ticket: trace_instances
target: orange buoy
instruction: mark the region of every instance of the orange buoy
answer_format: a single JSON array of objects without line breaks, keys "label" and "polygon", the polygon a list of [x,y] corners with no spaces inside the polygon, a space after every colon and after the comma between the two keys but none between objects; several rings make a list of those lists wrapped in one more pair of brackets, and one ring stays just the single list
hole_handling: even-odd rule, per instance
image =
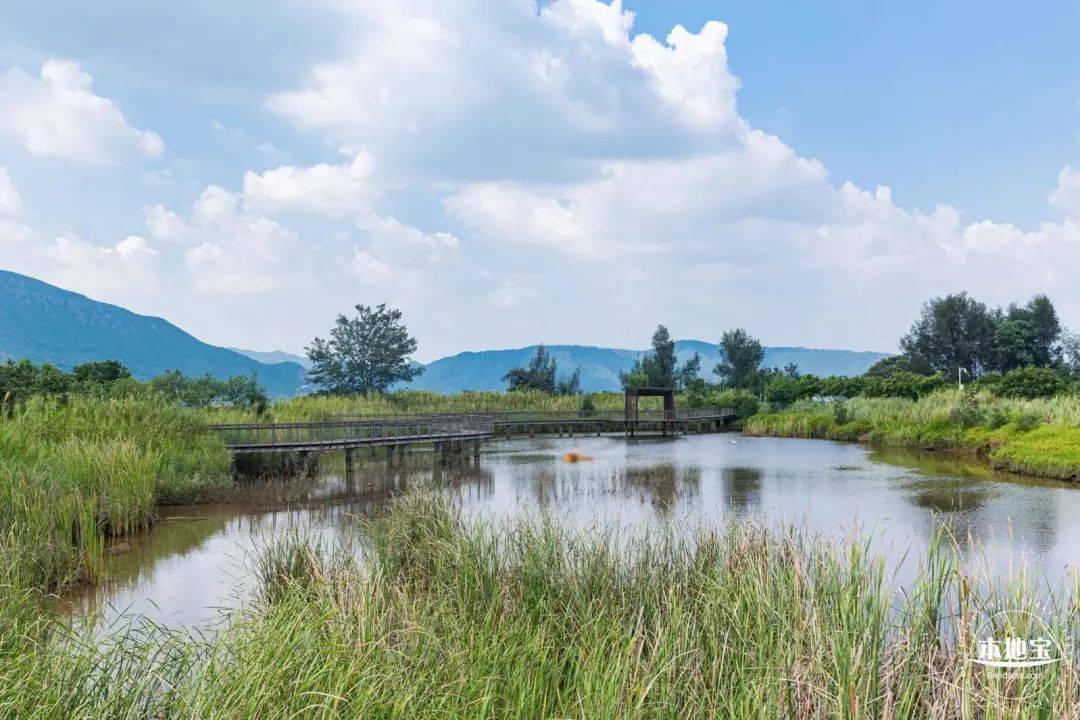
[{"label": "orange buoy", "polygon": [[589,456],[576,452],[570,452],[565,454],[563,458],[564,462],[569,463],[574,463],[591,460]]}]

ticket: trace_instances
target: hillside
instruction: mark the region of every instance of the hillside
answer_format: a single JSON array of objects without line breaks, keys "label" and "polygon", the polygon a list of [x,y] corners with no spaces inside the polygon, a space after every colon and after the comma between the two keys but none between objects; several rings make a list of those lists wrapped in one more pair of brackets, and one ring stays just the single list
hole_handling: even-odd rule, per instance
[{"label": "hillside", "polygon": [[[503,375],[513,367],[526,365],[534,354],[536,346],[514,349],[465,352],[431,362],[409,387],[446,393],[468,390],[491,390],[504,389]],[[552,345],[547,348],[558,361],[561,375],[580,367],[582,388],[589,391],[619,389],[619,372],[627,370],[643,351],[572,345]],[[783,367],[789,363],[795,363],[801,371],[818,375],[858,375],[887,354],[878,352],[788,347],[766,347],[764,364],[768,367]],[[696,352],[702,354],[702,376],[716,380],[711,371],[720,359],[717,344],[694,340],[676,341],[676,352],[681,362]]]},{"label": "hillside", "polygon": [[50,362],[65,370],[90,360],[116,359],[124,363],[136,378],[147,379],[173,368],[189,375],[210,374],[219,378],[254,373],[271,396],[294,395],[303,383],[304,368],[293,362],[266,364],[234,351],[204,343],[164,319],[140,315],[117,306],[92,300],[86,297],[13,272],[0,270],[0,359],[28,358],[35,362]]}]

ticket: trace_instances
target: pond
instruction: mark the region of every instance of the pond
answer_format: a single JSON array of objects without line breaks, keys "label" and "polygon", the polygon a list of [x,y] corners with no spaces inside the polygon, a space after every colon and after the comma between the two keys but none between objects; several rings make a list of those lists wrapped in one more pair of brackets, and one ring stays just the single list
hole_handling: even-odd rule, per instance
[{"label": "pond", "polygon": [[[1080,494],[1074,486],[993,473],[983,464],[963,459],[816,440],[749,438],[727,433],[629,441],[620,436],[508,440],[486,444],[478,462],[455,468],[440,469],[429,452],[414,452],[405,468],[389,467],[381,459],[363,465],[350,483],[345,481],[341,459],[329,457],[319,478],[254,487],[243,503],[163,508],[155,528],[121,543],[107,559],[106,581],[62,600],[60,608],[78,615],[100,610],[106,623],[125,614],[141,614],[171,627],[211,625],[222,609],[236,606],[250,588],[250,554],[282,532],[310,532],[330,540],[356,530],[356,518],[372,514],[410,484],[429,483],[459,499],[467,514],[492,520],[544,513],[573,527],[612,526],[627,534],[667,524],[678,531],[722,525],[732,519],[795,524],[809,533],[843,542],[858,533],[897,570],[891,581],[902,585],[912,577],[937,525],[946,520],[965,547],[965,564],[993,576],[1008,574],[1022,562],[1054,582],[1068,576],[1080,554]],[[567,462],[567,452],[584,456],[579,462]]]}]

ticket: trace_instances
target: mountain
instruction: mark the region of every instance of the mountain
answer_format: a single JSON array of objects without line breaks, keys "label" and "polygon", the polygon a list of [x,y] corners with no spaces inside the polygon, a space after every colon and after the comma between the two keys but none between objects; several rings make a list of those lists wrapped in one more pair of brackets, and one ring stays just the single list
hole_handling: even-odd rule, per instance
[{"label": "mountain", "polygon": [[295,395],[304,382],[305,369],[295,362],[263,363],[237,352],[202,342],[161,318],[140,315],[117,306],[95,301],[83,296],[16,273],[0,270],[0,360],[28,358],[35,362],[50,362],[65,370],[91,360],[114,359],[121,361],[137,379],[147,379],[174,368],[188,375],[210,374],[219,378],[254,373],[271,396]]},{"label": "mountain", "polygon": [[[535,353],[536,345],[517,349],[464,352],[426,364],[424,372],[407,387],[443,393],[450,393],[465,390],[493,390],[506,389],[502,377],[513,367],[526,366]],[[581,368],[581,386],[586,391],[619,390],[619,372],[628,370],[644,351],[573,345],[551,345],[546,347],[559,363],[560,375]],[[879,352],[789,347],[765,347],[765,367],[783,367],[789,363],[795,363],[801,371],[818,375],[857,375],[888,354]],[[702,355],[702,376],[715,379],[711,370],[719,361],[719,349],[716,344],[695,340],[678,340],[676,344],[676,355],[683,362],[697,352]]]},{"label": "mountain", "polygon": [[288,362],[295,363],[306,369],[311,367],[310,361],[307,357],[283,351],[257,351],[231,347],[228,349],[241,354],[262,363],[270,363],[268,364]]}]

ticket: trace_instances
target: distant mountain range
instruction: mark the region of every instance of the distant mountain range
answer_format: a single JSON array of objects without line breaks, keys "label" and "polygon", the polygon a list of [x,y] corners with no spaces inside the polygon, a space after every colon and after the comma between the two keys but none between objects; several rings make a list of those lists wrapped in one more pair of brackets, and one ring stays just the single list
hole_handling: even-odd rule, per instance
[{"label": "distant mountain range", "polygon": [[139,379],[145,380],[169,370],[179,370],[187,375],[210,374],[219,378],[254,373],[271,396],[293,396],[304,383],[305,369],[294,362],[264,363],[237,352],[202,342],[162,318],[140,315],[114,305],[103,303],[20,274],[0,270],[0,360],[28,358],[35,362],[51,362],[65,371],[82,362],[106,359],[118,359]]},{"label": "distant mountain range", "polygon": [[[124,363],[138,379],[147,379],[174,368],[188,375],[210,374],[219,378],[254,373],[271,396],[292,396],[304,390],[307,358],[280,351],[264,352],[214,346],[203,342],[161,318],[140,315],[16,273],[0,270],[0,360],[28,358],[36,362],[50,362],[65,370],[90,360],[115,359]],[[409,387],[443,393],[467,390],[504,390],[503,376],[513,367],[526,365],[535,353],[536,345],[515,349],[465,352],[433,361]],[[547,345],[559,363],[561,375],[580,367],[583,390],[619,390],[619,373],[630,368],[643,351],[575,345]],[[766,347],[765,365],[778,368],[794,362],[801,371],[822,375],[858,375],[887,354],[864,351],[812,349],[797,347]],[[710,378],[720,355],[716,344],[695,340],[676,341],[676,353],[682,361],[698,351],[702,356],[702,375]]]},{"label": "distant mountain range", "polygon": [[[496,390],[506,388],[502,378],[511,368],[528,364],[537,349],[535,345],[517,349],[464,352],[426,364],[424,373],[414,380],[409,387],[447,393],[465,390]],[[619,372],[628,370],[644,351],[573,345],[548,345],[548,349],[559,363],[560,375],[568,374],[576,368],[581,368],[581,386],[586,391],[615,390],[620,389]],[[887,354],[878,352],[804,348],[800,347],[766,347],[764,364],[768,367],[783,367],[792,362],[803,372],[819,375],[858,375]],[[716,380],[711,371],[720,360],[718,345],[697,340],[678,340],[676,344],[676,355],[683,362],[697,352],[702,356],[702,376]]]}]

